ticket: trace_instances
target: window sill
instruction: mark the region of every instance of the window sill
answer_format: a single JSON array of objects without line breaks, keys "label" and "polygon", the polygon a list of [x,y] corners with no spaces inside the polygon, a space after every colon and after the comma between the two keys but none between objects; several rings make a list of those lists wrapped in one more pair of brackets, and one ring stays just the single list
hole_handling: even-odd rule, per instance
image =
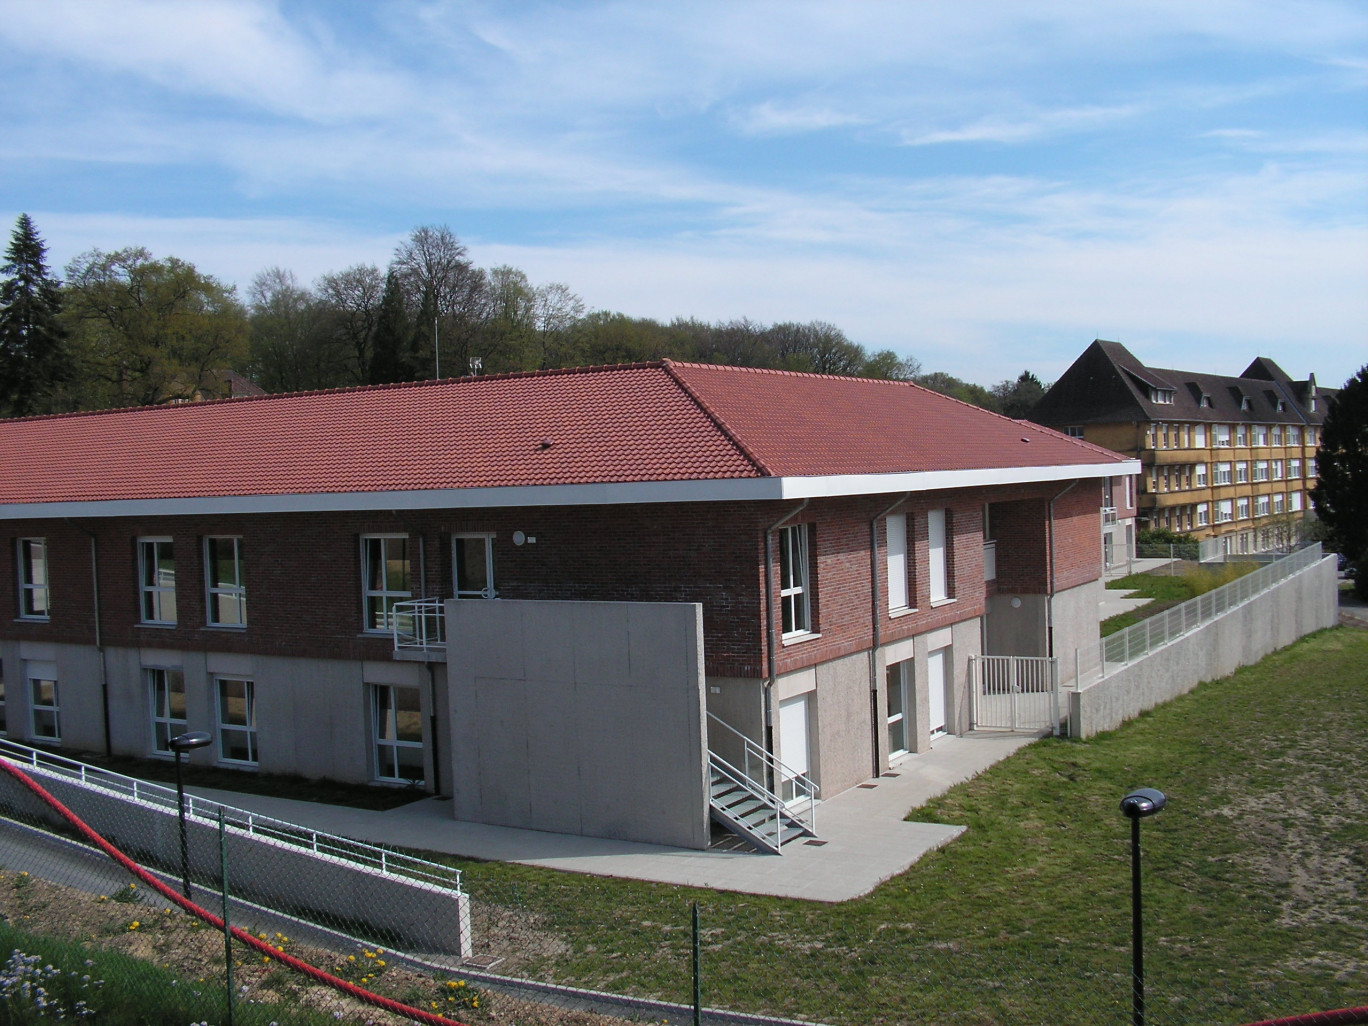
[{"label": "window sill", "polygon": [[781,644],[784,647],[822,638],[821,632],[805,632],[781,636]]},{"label": "window sill", "polygon": [[225,624],[207,623],[204,629],[215,631],[245,632],[247,628],[247,624]]},{"label": "window sill", "polygon": [[910,615],[918,612],[917,607],[901,607],[897,609],[890,610],[888,615],[892,619],[896,619]]},{"label": "window sill", "polygon": [[177,627],[177,623],[171,622],[161,622],[141,621],[135,626],[144,628],[163,629],[173,629]]},{"label": "window sill", "polygon": [[20,616],[15,618],[15,623],[28,623],[32,624],[45,623],[50,623],[50,617],[46,616]]},{"label": "window sill", "polygon": [[958,600],[953,597],[948,597],[943,599],[933,600],[930,604],[933,609],[955,604]]}]

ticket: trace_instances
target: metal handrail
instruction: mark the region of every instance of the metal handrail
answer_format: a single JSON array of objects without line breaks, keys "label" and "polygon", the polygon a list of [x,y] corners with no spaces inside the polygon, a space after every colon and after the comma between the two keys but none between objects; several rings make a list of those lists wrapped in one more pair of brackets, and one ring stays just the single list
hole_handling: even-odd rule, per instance
[{"label": "metal handrail", "polygon": [[[386,848],[329,834],[223,804],[186,793],[186,816],[217,824],[218,810],[223,809],[225,827],[308,850],[322,857],[385,873],[414,879],[437,889],[461,893],[461,871]],[[79,784],[88,788],[99,788],[134,801],[174,811],[178,808],[176,789],[130,777],[0,738],[0,757]]]},{"label": "metal handrail", "polygon": [[753,780],[720,756],[710,751],[709,756],[710,767],[759,800],[771,811],[765,822],[773,822],[776,848],[778,846],[782,827],[781,816],[784,809],[782,800],[779,795]]},{"label": "metal handrail", "polygon": [[[710,722],[720,725],[743,742],[746,765],[744,775],[768,794],[773,794],[782,802],[777,793],[769,789],[767,779],[791,781],[801,796],[784,805],[786,813],[815,834],[815,815],[819,786],[784,763],[750,738],[709,711],[707,715]],[[756,776],[750,772],[750,761],[753,757],[769,771],[769,775]],[[806,819],[795,810],[805,800],[808,804],[808,814]],[[709,757],[725,761],[715,754],[709,744]]]},{"label": "metal handrail", "polygon": [[414,649],[425,650],[445,647],[444,598],[425,598],[395,602],[392,606],[390,614],[395,650]]}]

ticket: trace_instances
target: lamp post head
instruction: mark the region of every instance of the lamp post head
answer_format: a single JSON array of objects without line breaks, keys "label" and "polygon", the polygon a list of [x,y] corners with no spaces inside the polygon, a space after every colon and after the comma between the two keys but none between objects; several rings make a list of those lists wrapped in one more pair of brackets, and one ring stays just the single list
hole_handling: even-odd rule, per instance
[{"label": "lamp post head", "polygon": [[179,753],[207,746],[213,742],[210,734],[205,732],[188,732],[169,739],[169,747],[174,751]]},{"label": "lamp post head", "polygon": [[1123,798],[1120,804],[1120,810],[1126,817],[1134,820],[1154,815],[1163,809],[1166,804],[1166,796],[1160,791],[1153,788],[1140,788],[1129,793]]}]

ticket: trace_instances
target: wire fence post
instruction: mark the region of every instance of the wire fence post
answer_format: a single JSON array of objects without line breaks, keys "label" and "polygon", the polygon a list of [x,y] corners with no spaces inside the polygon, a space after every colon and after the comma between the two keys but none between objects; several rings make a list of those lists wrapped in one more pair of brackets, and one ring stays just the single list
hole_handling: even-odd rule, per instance
[{"label": "wire fence post", "polygon": [[693,1026],[701,1026],[701,956],[699,907],[696,900],[692,904],[692,967],[693,989],[692,993],[693,1013]]},{"label": "wire fence post", "polygon": [[224,935],[227,1009],[226,1026],[234,1026],[234,1004],[235,1000],[231,940],[231,930],[229,916],[228,865],[226,843],[226,832],[223,807],[219,806],[217,811],[220,855],[222,914]]}]

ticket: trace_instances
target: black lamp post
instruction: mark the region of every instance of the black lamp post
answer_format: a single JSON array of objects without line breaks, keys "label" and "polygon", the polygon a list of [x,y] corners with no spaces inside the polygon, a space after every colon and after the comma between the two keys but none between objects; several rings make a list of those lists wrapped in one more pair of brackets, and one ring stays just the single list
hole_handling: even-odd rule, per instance
[{"label": "black lamp post", "polygon": [[1166,805],[1166,796],[1154,788],[1141,788],[1127,794],[1120,803],[1120,810],[1131,822],[1132,908],[1132,1026],[1144,1026],[1145,1014],[1141,886],[1140,819],[1159,813]]},{"label": "black lamp post", "polygon": [[189,900],[191,893],[188,872],[188,855],[185,813],[185,800],[181,767],[183,754],[188,751],[209,745],[212,741],[211,735],[205,732],[190,732],[170,738],[169,745],[175,754],[176,779],[178,803],[180,854],[184,896]]}]

